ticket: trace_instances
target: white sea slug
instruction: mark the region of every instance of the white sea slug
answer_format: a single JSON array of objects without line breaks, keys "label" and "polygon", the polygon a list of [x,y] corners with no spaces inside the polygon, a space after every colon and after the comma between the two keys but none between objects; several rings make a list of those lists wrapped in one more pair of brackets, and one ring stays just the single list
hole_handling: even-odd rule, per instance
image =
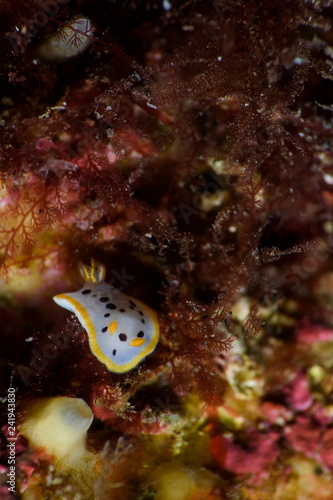
[{"label": "white sea slug", "polygon": [[97,358],[102,363],[112,372],[121,373],[127,372],[135,367],[148,355],[154,351],[159,338],[159,325],[156,315],[153,310],[137,299],[123,293],[104,281],[105,273],[105,266],[92,260],[91,267],[80,265],[79,269],[85,285],[76,292],[60,294],[52,298],[59,305],[76,314],[80,322],[87,332],[91,351]]}]

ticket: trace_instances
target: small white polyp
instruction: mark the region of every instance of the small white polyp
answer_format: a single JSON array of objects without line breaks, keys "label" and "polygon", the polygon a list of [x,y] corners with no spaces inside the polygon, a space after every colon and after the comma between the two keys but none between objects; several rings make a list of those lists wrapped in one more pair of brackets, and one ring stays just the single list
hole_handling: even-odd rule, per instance
[{"label": "small white polyp", "polygon": [[72,466],[83,458],[86,453],[85,445],[86,441],[86,433],[90,426],[93,420],[93,414],[89,406],[82,399],[66,397],[54,397],[56,398],[45,399],[37,402],[30,407],[27,412],[27,416],[20,428],[20,432],[29,439],[29,444],[38,447],[43,447],[47,453],[54,456],[56,462],[62,462]]}]

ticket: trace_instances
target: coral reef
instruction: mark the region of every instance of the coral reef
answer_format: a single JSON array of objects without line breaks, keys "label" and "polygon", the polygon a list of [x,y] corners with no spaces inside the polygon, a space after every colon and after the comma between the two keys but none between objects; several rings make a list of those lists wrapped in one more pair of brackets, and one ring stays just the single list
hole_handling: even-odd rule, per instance
[{"label": "coral reef", "polygon": [[[332,118],[333,36],[332,23],[333,5],[328,0],[275,2],[271,0],[26,0],[3,0],[0,5],[0,138],[0,274],[1,372],[0,497],[9,498],[158,500],[241,499],[333,499],[333,376],[333,223]],[[51,297],[82,288],[78,264],[88,265],[92,258],[106,266],[105,282],[152,309],[157,315],[161,334],[155,351],[126,373],[112,373],[90,350],[87,333],[74,314],[59,309]]]}]

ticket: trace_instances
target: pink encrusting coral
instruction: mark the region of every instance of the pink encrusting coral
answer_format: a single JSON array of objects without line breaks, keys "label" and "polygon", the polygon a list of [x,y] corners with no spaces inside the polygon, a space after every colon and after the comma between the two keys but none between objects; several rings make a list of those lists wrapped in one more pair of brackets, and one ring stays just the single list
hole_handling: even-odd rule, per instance
[{"label": "pink encrusting coral", "polygon": [[[77,0],[65,1],[3,0],[0,5],[0,294],[2,411],[6,418],[6,391],[10,384],[16,389],[17,464],[16,496],[25,500],[33,498],[175,499],[174,483],[180,500],[228,498],[330,500],[333,496],[331,439],[332,423],[333,290],[332,63],[332,6],[324,1],[272,1],[169,0],[105,1]],[[81,288],[79,262],[87,268],[92,259],[106,267],[105,282],[151,309],[161,331],[156,349],[125,373],[114,373],[95,356],[93,325],[100,325],[96,303],[102,297],[75,304],[76,315],[58,308],[51,298]],[[58,400],[86,407],[89,424],[80,443],[83,459],[66,467],[57,449],[35,438],[39,428],[47,438],[46,423],[50,417],[55,434],[65,422],[43,402]],[[8,434],[0,434],[1,489],[6,482]],[[113,329],[103,323],[101,332],[113,335]]]},{"label": "pink encrusting coral", "polygon": [[310,385],[307,376],[304,374],[297,374],[294,380],[286,388],[286,397],[287,401],[291,408],[297,411],[304,411],[308,409],[312,405],[313,401],[312,395],[310,389]]},{"label": "pink encrusting coral", "polygon": [[253,477],[253,481],[259,481],[263,478],[268,478],[268,465],[275,461],[279,453],[280,449],[278,445],[278,441],[280,437],[278,432],[271,431],[270,433],[261,433],[256,429],[249,429],[246,443],[246,447],[242,447],[240,443],[237,444],[231,440],[227,438],[227,448],[225,464],[225,468],[233,472],[238,475],[246,475],[251,474]]},{"label": "pink encrusting coral", "polygon": [[299,327],[296,331],[296,337],[299,342],[306,344],[313,344],[319,342],[333,342],[333,330],[319,325],[306,324]]},{"label": "pink encrusting coral", "polygon": [[324,426],[307,416],[300,416],[296,418],[295,423],[285,428],[285,436],[289,443],[295,451],[303,454],[308,457],[314,458],[327,469],[333,471],[332,439],[333,435],[332,428]]},{"label": "pink encrusting coral", "polygon": [[332,428],[328,428],[330,429],[325,430],[322,436],[321,436],[319,453],[320,459],[322,462],[327,467],[333,471],[333,449],[332,451],[333,430]]},{"label": "pink encrusting coral", "polygon": [[318,447],[320,439],[321,431],[318,425],[314,422],[307,416],[299,415],[293,424],[286,426],[285,430],[285,434],[288,441],[296,451],[304,454],[309,457],[313,457]]},{"label": "pink encrusting coral", "polygon": [[261,411],[265,418],[271,425],[278,424],[283,424],[292,419],[293,415],[293,411],[281,404],[273,403],[266,400],[261,406]]}]

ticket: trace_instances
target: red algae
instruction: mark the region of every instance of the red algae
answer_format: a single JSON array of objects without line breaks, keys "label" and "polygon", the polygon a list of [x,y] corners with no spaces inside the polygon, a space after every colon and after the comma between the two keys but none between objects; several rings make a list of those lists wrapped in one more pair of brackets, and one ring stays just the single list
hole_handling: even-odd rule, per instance
[{"label": "red algae", "polygon": [[[95,2],[88,0],[2,0],[0,7],[0,271],[1,375],[0,498],[73,498],[137,500],[253,499],[329,500],[333,497],[332,421],[333,417],[333,276],[332,75],[333,11],[330,3],[293,0],[279,4],[271,0],[237,2],[214,0],[115,0]],[[155,310],[161,331],[157,348],[128,373],[110,373],[91,352],[86,331],[74,315],[58,308],[51,297],[81,287],[78,263],[88,264],[92,258],[106,266],[106,282]],[[36,446],[31,437],[38,428],[47,437],[46,423],[50,417],[55,435],[67,418],[36,411],[29,440],[23,433],[33,405],[60,397],[86,405],[93,420],[82,443],[82,460],[76,463],[74,450],[61,462],[45,446]]]}]

